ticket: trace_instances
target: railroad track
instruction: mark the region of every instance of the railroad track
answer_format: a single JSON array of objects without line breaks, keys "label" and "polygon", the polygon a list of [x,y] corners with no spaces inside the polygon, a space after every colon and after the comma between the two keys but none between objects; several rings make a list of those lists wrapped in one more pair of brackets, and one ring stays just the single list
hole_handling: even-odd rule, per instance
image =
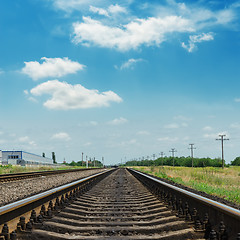
[{"label": "railroad track", "polygon": [[[194,196],[189,197],[189,204],[181,202],[186,200],[185,192],[173,193],[177,190],[158,182],[160,181],[133,170],[120,169],[105,171],[56,189],[49,191],[41,196],[36,196],[35,200],[31,199],[26,200],[25,203],[17,204],[0,208],[0,224],[3,224],[2,237],[3,240],[14,239],[24,240],[33,239],[49,239],[53,240],[58,239],[85,239],[89,240],[102,239],[153,239],[209,239],[213,240],[224,239],[239,239],[238,230],[240,231],[240,211],[229,208],[226,212],[219,206],[212,207],[215,215],[217,211],[219,219],[211,219],[213,214],[210,210],[206,216],[206,212],[210,209],[208,201],[208,207],[203,207],[205,203],[201,202],[199,198],[197,199],[199,210],[195,209]],[[14,224],[12,219],[18,217],[17,231],[12,232]],[[29,216],[21,217],[19,221],[19,215],[23,214],[27,211]],[[227,220],[228,222],[221,222],[221,220]],[[8,225],[3,223],[9,221]]]},{"label": "railroad track", "polygon": [[[6,182],[19,180],[23,179],[39,177],[44,176],[59,174],[69,173],[72,172],[83,171],[92,170],[92,168],[85,168],[81,169],[73,169],[61,170],[43,171],[32,172],[16,173],[4,174],[0,174],[0,182]],[[99,168],[95,168],[93,169],[97,169]]]}]

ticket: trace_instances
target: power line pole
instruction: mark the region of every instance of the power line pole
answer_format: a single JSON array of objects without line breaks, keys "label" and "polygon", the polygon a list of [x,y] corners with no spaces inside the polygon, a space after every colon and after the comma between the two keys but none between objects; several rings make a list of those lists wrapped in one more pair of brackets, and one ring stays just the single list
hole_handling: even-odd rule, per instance
[{"label": "power line pole", "polygon": [[82,151],[82,167],[83,165],[83,155],[84,153]]},{"label": "power line pole", "polygon": [[223,146],[223,142],[226,140],[230,140],[223,137],[227,136],[223,134],[219,134],[220,139],[215,139],[217,140],[221,140],[222,152],[222,167],[224,170],[224,157]]},{"label": "power line pole", "polygon": [[86,155],[86,168],[88,168],[88,157]]},{"label": "power line pole", "polygon": [[188,145],[190,145],[190,148],[187,148],[191,150],[192,166],[192,169],[194,165],[193,162],[193,150],[197,148],[192,147],[195,145],[193,143]]},{"label": "power line pole", "polygon": [[95,166],[95,156],[94,158],[94,168]]},{"label": "power line pole", "polygon": [[102,157],[102,158],[103,168],[104,166],[104,157]]},{"label": "power line pole", "polygon": [[168,151],[172,153],[173,161],[173,168],[174,166],[174,153],[177,152],[174,147],[173,149],[172,147],[171,151]]},{"label": "power line pole", "polygon": [[160,155],[161,155],[162,163],[161,165],[163,166],[163,160],[164,152],[161,152]]}]

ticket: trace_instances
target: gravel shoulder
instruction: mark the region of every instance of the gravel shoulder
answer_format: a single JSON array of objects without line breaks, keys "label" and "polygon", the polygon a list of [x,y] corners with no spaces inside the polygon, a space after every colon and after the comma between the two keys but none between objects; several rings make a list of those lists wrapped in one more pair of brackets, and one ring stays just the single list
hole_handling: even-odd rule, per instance
[{"label": "gravel shoulder", "polygon": [[12,182],[6,182],[0,183],[0,206],[4,206],[5,205],[31,196],[53,188],[69,183],[74,181],[91,175],[99,172],[104,171],[101,169],[94,169],[92,170],[82,171],[63,174],[53,175],[49,176],[45,176],[34,178],[14,181]]}]

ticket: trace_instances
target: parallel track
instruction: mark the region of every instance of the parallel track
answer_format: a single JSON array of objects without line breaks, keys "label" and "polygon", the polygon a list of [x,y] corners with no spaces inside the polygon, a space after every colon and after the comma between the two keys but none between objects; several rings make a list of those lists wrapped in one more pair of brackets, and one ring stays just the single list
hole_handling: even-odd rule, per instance
[{"label": "parallel track", "polygon": [[14,217],[21,215],[26,211],[30,211],[35,208],[26,218],[21,218],[17,226],[17,232],[8,233],[15,228],[8,229],[9,224],[3,226],[2,235],[2,239],[6,240],[10,239],[26,240],[33,239],[37,240],[44,239],[48,240],[65,239],[71,240],[120,239],[138,240],[149,239],[179,239],[204,239],[217,240],[221,239],[236,240],[240,240],[240,211],[215,202],[208,199],[203,200],[201,196],[196,196],[184,190],[180,190],[173,186],[168,186],[160,181],[134,170],[119,169],[115,170],[105,171],[56,189],[51,190],[39,196],[24,201],[0,208],[0,224],[4,223],[4,219],[7,221]]},{"label": "parallel track", "polygon": [[[16,173],[4,174],[0,174],[0,182],[6,182],[19,180],[23,179],[32,178],[43,176],[53,175],[57,174],[61,174],[80,171],[92,170],[93,168],[82,168],[84,169],[74,169],[60,170],[44,171],[32,172]],[[96,168],[94,168],[94,169],[98,169]]]}]

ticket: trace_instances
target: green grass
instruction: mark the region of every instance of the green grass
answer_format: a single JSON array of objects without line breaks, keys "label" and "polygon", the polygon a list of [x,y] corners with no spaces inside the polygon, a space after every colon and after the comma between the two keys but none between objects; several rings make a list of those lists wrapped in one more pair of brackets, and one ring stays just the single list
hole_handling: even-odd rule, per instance
[{"label": "green grass", "polygon": [[227,200],[235,203],[240,204],[240,167],[235,166],[223,169],[214,167],[198,168],[176,167],[170,167],[166,166],[162,167],[156,167],[152,166],[150,167],[132,167],[138,170],[154,175],[161,178],[167,179],[180,184],[190,187],[199,191],[205,192],[212,195],[218,196]]},{"label": "green grass", "polygon": [[44,166],[38,167],[40,166],[30,167],[20,166],[4,165],[0,165],[0,174],[17,173],[28,172],[39,171],[43,171],[60,170],[72,169],[79,168],[83,168],[81,167],[65,166],[66,165],[54,167],[52,166]]}]

